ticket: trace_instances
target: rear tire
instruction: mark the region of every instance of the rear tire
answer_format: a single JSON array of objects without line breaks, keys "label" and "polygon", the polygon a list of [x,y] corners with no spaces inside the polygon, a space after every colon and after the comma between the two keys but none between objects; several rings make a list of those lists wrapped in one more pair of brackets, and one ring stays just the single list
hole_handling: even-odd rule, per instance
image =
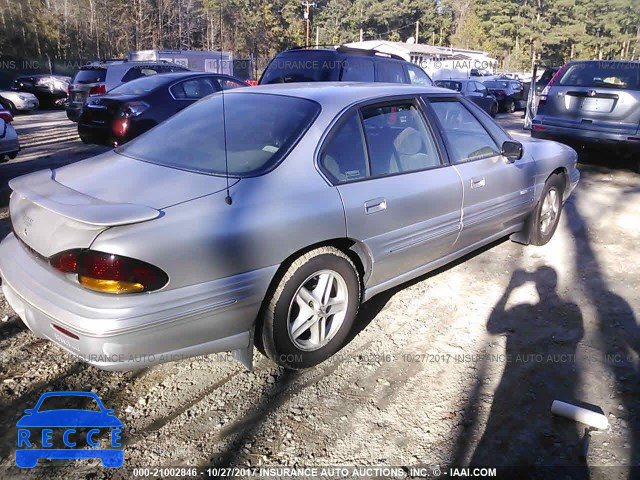
[{"label": "rear tire", "polygon": [[7,153],[8,158],[12,160],[16,158],[18,154],[18,152],[12,152],[8,154]]},{"label": "rear tire", "polygon": [[556,230],[561,216],[563,195],[565,184],[563,177],[557,174],[553,174],[548,179],[543,189],[541,197],[531,217],[531,223],[530,227],[531,235],[531,244],[539,246],[544,245],[549,242]]},{"label": "rear tire", "polygon": [[264,307],[258,322],[259,345],[269,359],[281,366],[294,370],[312,367],[327,359],[341,348],[351,329],[359,307],[361,297],[360,282],[356,267],[346,254],[336,248],[327,246],[314,249],[295,260],[280,279],[275,290]]},{"label": "rear tire", "polygon": [[498,112],[498,107],[497,103],[495,103],[491,105],[490,112],[489,112],[491,117],[494,118],[495,118]]},{"label": "rear tire", "polygon": [[508,100],[505,106],[505,110],[509,113],[514,113],[516,109],[515,101],[513,100]]},{"label": "rear tire", "polygon": [[15,116],[18,112],[15,106],[12,101],[6,100],[1,103],[4,108],[8,110],[11,114],[13,116]]}]

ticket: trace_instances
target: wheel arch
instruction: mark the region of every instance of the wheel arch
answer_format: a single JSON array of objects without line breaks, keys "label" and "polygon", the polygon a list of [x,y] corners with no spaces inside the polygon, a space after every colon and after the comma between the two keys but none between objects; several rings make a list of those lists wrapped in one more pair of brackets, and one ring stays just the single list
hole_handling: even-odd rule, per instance
[{"label": "wheel arch", "polygon": [[354,264],[356,268],[360,282],[361,292],[364,292],[364,288],[371,272],[373,261],[366,245],[359,241],[348,237],[340,237],[326,240],[312,244],[297,250],[289,255],[280,265],[278,269],[272,278],[261,305],[260,312],[256,319],[256,327],[260,327],[258,324],[264,308],[269,305],[269,300],[277,287],[280,280],[285,273],[294,262],[298,258],[308,252],[318,248],[330,246],[336,248],[346,254]]}]

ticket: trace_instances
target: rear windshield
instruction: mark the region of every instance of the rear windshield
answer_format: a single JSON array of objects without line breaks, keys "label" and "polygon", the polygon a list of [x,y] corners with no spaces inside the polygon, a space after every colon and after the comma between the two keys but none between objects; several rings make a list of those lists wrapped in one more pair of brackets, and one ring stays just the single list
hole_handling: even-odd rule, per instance
[{"label": "rear windshield", "polygon": [[435,84],[439,87],[445,88],[456,91],[460,92],[462,86],[460,82],[452,81],[436,81]]},{"label": "rear windshield", "polygon": [[85,84],[96,83],[100,83],[105,81],[106,75],[106,69],[102,68],[92,68],[88,69],[82,69],[77,72],[73,80],[73,83]]},{"label": "rear windshield", "polygon": [[143,95],[151,92],[163,84],[171,83],[166,77],[156,75],[148,77],[140,78],[118,86],[109,91],[109,94],[118,95]]},{"label": "rear windshield", "polygon": [[280,55],[273,59],[266,69],[259,84],[265,84],[299,82],[322,82],[338,80],[339,75],[342,64],[341,60],[336,59],[336,55],[331,52],[318,52],[314,54],[307,51],[296,54],[288,54]]},{"label": "rear windshield", "polygon": [[564,86],[600,87],[635,90],[640,90],[640,63],[596,61],[592,62],[575,63],[569,66],[560,79],[558,84]]},{"label": "rear windshield", "polygon": [[[225,175],[225,143],[229,175],[242,177],[259,175],[269,170],[281,160],[310,126],[320,110],[320,106],[313,101],[280,95],[248,93],[239,94],[215,94],[196,103],[145,134],[118,148],[117,152],[140,160],[190,171],[218,175]],[[222,122],[224,108],[227,122]],[[226,143],[224,132],[226,126]]]}]

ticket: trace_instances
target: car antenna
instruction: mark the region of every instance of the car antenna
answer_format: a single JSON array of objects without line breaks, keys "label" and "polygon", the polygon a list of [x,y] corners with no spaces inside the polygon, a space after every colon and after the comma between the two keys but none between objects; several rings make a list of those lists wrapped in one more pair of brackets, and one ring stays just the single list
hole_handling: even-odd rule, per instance
[{"label": "car antenna", "polygon": [[228,159],[227,142],[226,121],[225,100],[224,87],[221,91],[222,104],[223,124],[224,149],[225,163],[226,192],[225,201],[228,205],[232,205],[232,199],[230,195],[229,186],[229,172]]},{"label": "car antenna", "polygon": [[[228,206],[232,204],[232,199],[230,195],[229,186],[229,173],[228,158],[227,143],[226,120],[225,100],[224,89],[224,85],[222,84],[221,96],[222,102],[223,126],[224,147],[225,165],[226,191],[225,202]],[[222,27],[223,14],[222,9],[222,2],[220,2],[219,17],[220,15],[220,26]],[[222,44],[221,42],[220,63],[221,68],[222,66]]]}]

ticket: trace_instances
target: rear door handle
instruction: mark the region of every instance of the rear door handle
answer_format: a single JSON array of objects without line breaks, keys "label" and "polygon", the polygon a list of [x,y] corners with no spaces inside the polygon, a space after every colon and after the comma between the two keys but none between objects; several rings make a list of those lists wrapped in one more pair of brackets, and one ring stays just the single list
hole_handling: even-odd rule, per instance
[{"label": "rear door handle", "polygon": [[364,206],[365,208],[365,214],[370,214],[385,210],[387,207],[386,199],[382,198],[377,198],[365,202]]},{"label": "rear door handle", "polygon": [[485,178],[486,177],[476,177],[471,179],[471,188],[479,188],[484,187],[486,183]]}]

